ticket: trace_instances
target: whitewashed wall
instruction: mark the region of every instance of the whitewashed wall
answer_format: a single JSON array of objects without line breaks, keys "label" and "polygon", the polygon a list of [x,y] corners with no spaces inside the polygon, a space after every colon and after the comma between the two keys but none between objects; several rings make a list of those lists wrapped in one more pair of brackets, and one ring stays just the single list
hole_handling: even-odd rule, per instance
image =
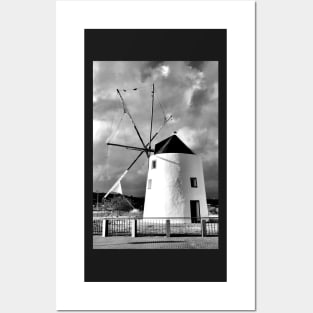
[{"label": "whitewashed wall", "polygon": [[[144,217],[191,217],[190,200],[199,200],[200,204],[200,211],[201,217],[207,217],[208,215],[206,196],[203,172],[202,161],[200,157],[192,154],[172,153],[165,153],[151,156],[149,160],[149,168],[147,180],[152,179],[152,184],[151,189],[147,189],[146,183],[146,190],[144,212]],[[198,188],[191,188],[190,177],[197,177]],[[157,163],[155,169],[151,169],[151,165],[154,159]]]}]

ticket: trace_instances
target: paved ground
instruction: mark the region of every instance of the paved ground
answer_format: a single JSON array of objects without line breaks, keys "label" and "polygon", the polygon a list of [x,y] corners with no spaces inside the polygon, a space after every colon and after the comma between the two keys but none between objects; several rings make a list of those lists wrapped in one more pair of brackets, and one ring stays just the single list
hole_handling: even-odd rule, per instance
[{"label": "paved ground", "polygon": [[138,237],[134,238],[125,236],[109,237],[93,236],[93,248],[96,249],[218,249],[218,237],[169,237],[169,238],[160,236],[152,237]]}]

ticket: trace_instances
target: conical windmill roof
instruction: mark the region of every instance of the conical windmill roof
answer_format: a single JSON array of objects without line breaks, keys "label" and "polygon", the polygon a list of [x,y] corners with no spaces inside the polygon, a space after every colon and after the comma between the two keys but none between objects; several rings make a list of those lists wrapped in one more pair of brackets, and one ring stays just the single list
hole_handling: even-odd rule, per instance
[{"label": "conical windmill roof", "polygon": [[160,142],[155,145],[155,150],[154,154],[167,153],[179,153],[190,154],[194,154],[194,152],[185,145],[176,135],[173,135],[169,137]]}]

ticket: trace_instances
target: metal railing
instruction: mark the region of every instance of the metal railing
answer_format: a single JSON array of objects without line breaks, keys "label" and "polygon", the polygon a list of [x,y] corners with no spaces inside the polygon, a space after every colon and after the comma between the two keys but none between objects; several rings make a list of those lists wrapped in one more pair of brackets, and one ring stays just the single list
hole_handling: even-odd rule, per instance
[{"label": "metal railing", "polygon": [[94,218],[93,221],[93,235],[102,235],[103,222],[103,218]]},{"label": "metal railing", "polygon": [[166,219],[147,219],[143,218],[141,219],[137,219],[136,222],[137,226],[136,233],[137,236],[147,236],[166,235]]},{"label": "metal railing", "polygon": [[170,227],[171,235],[175,235],[177,236],[187,234],[190,236],[201,236],[202,234],[202,226],[201,219],[191,219],[190,223],[190,219],[186,219],[178,220],[180,219],[175,219],[170,221]]},{"label": "metal railing", "polygon": [[218,218],[214,217],[200,218],[195,219],[189,218],[179,218],[176,217],[172,218],[93,218],[93,235],[112,236],[191,236],[219,236],[219,223]]},{"label": "metal railing", "polygon": [[108,223],[108,228],[107,235],[110,236],[130,236],[131,234],[131,219],[127,218],[120,219],[116,218],[117,219],[110,218],[112,219],[107,219]]}]

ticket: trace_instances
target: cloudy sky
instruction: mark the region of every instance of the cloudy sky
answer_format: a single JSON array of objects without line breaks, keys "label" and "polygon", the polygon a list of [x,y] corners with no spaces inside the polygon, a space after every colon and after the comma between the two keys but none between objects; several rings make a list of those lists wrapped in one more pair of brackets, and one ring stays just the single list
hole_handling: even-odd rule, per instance
[{"label": "cloudy sky", "polygon": [[[202,157],[207,196],[216,198],[218,194],[218,62],[214,61],[201,62],[197,61],[115,61],[94,61],[93,66],[93,191],[106,192],[115,181],[138,155],[138,151],[133,151],[105,145],[107,141],[114,143],[143,147],[128,116],[123,114],[122,104],[115,89],[126,90],[121,92],[127,106],[145,142],[149,140],[151,108],[151,96],[152,84],[155,83],[155,105],[153,129],[155,131],[163,124],[164,115],[173,115],[173,120],[167,123],[153,143],[152,147],[158,142],[168,137],[175,131],[180,139],[196,153]],[[129,195],[144,196],[148,165],[146,155],[143,154],[122,181],[123,193]],[[136,91],[131,90],[138,87]]]}]

